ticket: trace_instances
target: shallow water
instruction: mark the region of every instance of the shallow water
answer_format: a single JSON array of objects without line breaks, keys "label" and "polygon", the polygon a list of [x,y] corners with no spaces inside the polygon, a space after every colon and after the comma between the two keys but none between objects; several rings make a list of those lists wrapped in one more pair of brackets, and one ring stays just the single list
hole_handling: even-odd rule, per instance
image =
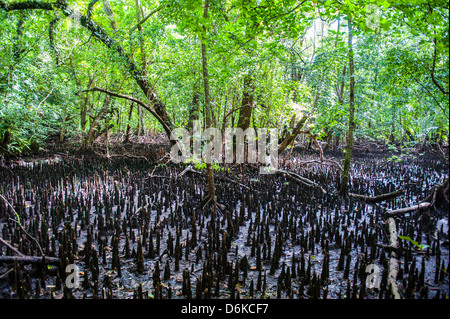
[{"label": "shallow water", "polygon": [[[394,163],[379,157],[355,157],[352,165],[351,192],[373,196],[405,188],[405,194],[376,208],[359,202],[339,199],[333,195],[337,187],[336,169],[327,166],[291,164],[291,170],[322,185],[329,192],[325,195],[319,190],[296,184],[278,175],[258,175],[257,170],[247,167],[244,175],[239,174],[240,168],[232,167],[228,176],[250,186],[252,191],[242,190],[238,184],[216,180],[218,201],[227,207],[212,220],[209,211],[199,209],[201,200],[205,195],[205,178],[189,173],[180,178],[175,177],[185,168],[180,166],[149,166],[144,162],[130,159],[111,162],[105,159],[61,160],[44,161],[31,165],[17,165],[0,172],[0,192],[12,202],[28,232],[40,240],[44,250],[50,256],[59,256],[61,247],[66,247],[68,256],[90,279],[89,287],[72,290],[73,297],[94,298],[92,265],[87,267],[84,252],[89,228],[94,236],[90,248],[98,252],[98,268],[97,297],[132,298],[141,284],[144,295],[155,296],[154,278],[155,266],[159,262],[163,298],[167,297],[170,289],[171,298],[182,298],[183,270],[189,269],[194,297],[197,281],[212,274],[212,292],[214,298],[229,298],[239,293],[240,298],[249,298],[251,281],[256,289],[258,278],[266,273],[267,290],[254,292],[254,297],[281,298],[313,298],[312,278],[322,276],[325,250],[329,255],[329,277],[318,285],[320,299],[326,291],[327,298],[379,298],[379,291],[366,287],[365,267],[375,264],[381,275],[387,266],[388,253],[382,246],[387,245],[386,231],[383,226],[382,209],[395,209],[417,203],[434,184],[448,178],[448,165],[435,160],[419,159]],[[401,241],[400,261],[403,272],[398,280],[403,295],[418,299],[421,288],[428,287],[428,297],[448,295],[448,273],[435,282],[436,260],[448,267],[448,217],[432,210],[396,218],[399,235],[407,235],[416,241],[431,246],[426,254],[407,241]],[[21,293],[31,298],[36,295],[36,281],[40,281],[40,298],[49,298],[52,290],[56,299],[64,294],[57,289],[56,274],[47,270],[38,276],[34,266],[26,265],[3,276],[13,266],[0,264],[0,298],[20,297],[10,275],[19,273],[28,287]],[[38,255],[37,246],[21,235],[16,225],[7,219],[12,214],[4,203],[0,203],[0,230],[3,238],[17,244],[19,250],[28,255]],[[344,279],[344,270],[336,270],[344,243],[349,238],[349,279]],[[113,256],[112,242],[115,235],[119,241],[121,276],[111,266]],[[418,282],[423,258],[425,263],[424,286],[415,285],[416,289],[410,295],[406,290],[410,275]],[[138,238],[143,239],[144,273],[136,272]],[[270,270],[278,234],[281,234],[278,266],[272,275]],[[267,259],[261,258],[261,273],[256,268],[258,243],[262,252],[265,244]],[[308,278],[300,278],[301,258],[310,265]],[[196,218],[197,244],[186,247],[187,237],[192,244],[194,211]],[[248,262],[248,269],[239,268],[234,282],[228,279],[236,274],[236,263],[241,263],[245,256]],[[181,257],[175,270],[176,241],[181,247]],[[150,239],[156,252],[154,257],[147,256]],[[296,276],[286,280],[286,271],[291,275],[294,258]],[[170,278],[162,279],[166,263],[170,269]],[[213,274],[206,272],[207,262],[211,263]],[[300,157],[304,161],[315,156],[304,154]],[[5,247],[0,247],[0,254],[10,254]],[[414,261],[413,275],[407,271]],[[351,288],[351,296],[347,296],[348,284]]]}]

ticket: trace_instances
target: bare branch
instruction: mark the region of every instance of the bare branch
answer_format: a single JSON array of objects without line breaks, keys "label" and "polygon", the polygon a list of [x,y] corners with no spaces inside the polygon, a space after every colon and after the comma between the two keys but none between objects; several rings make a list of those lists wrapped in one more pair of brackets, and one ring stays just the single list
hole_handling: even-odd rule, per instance
[{"label": "bare branch", "polygon": [[129,100],[134,102],[145,108],[147,110],[154,116],[157,118],[160,123],[164,126],[165,130],[167,130],[170,132],[172,131],[170,127],[164,122],[155,110],[154,110],[145,103],[138,99],[134,97],[114,92],[104,89],[99,88],[94,86],[93,88],[86,90],[80,91],[83,92],[97,91],[100,92],[105,93],[112,96],[121,98]]}]

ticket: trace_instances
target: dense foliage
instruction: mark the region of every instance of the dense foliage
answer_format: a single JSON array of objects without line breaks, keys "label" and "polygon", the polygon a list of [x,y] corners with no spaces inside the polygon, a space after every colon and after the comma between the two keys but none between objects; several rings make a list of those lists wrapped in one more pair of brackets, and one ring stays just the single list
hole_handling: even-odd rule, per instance
[{"label": "dense foliage", "polygon": [[[308,116],[306,127],[320,139],[331,145],[345,141],[349,108],[348,23],[353,27],[356,138],[410,146],[432,142],[448,141],[449,41],[448,28],[449,14],[447,1],[374,1],[212,0],[207,19],[202,15],[204,2],[199,0],[81,0],[39,1],[1,0],[0,8],[0,154],[19,154],[24,151],[37,150],[51,137],[62,141],[68,137],[87,145],[106,130],[127,135],[168,131],[161,123],[166,123],[168,128],[187,127],[192,118],[204,118],[201,49],[202,41],[207,43],[213,125],[219,128],[237,126],[244,107],[244,97],[251,98],[250,125],[256,127],[277,127],[283,132],[290,129],[304,115]],[[99,88],[127,96],[132,96],[147,104],[154,114],[133,101],[93,90]]]}]

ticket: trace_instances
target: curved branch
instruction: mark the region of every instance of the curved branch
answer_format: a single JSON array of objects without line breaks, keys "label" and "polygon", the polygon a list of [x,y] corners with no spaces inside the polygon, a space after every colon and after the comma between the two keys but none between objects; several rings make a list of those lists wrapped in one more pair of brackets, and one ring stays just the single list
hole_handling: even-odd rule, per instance
[{"label": "curved branch", "polygon": [[164,129],[169,131],[170,133],[172,130],[159,115],[159,114],[145,103],[138,99],[134,97],[114,92],[105,89],[99,88],[94,86],[93,88],[86,90],[81,91],[82,93],[87,92],[96,91],[104,93],[112,96],[121,98],[129,100],[134,102],[138,104],[147,110],[154,116],[156,117],[159,122],[163,125]]},{"label": "curved branch", "polygon": [[154,14],[161,10],[161,9],[165,6],[161,5],[160,6],[148,14],[131,29],[130,28],[130,32],[132,32],[136,29],[141,26]]}]

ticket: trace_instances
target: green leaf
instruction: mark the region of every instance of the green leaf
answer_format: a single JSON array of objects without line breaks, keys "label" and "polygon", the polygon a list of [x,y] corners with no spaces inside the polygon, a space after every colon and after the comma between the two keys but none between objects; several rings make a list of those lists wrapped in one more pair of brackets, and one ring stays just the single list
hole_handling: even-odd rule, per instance
[{"label": "green leaf", "polygon": [[397,236],[401,239],[410,241],[412,244],[419,248],[419,250],[422,250],[431,247],[428,245],[424,244],[420,244],[417,242],[413,240],[408,236],[399,236],[401,235]]}]

